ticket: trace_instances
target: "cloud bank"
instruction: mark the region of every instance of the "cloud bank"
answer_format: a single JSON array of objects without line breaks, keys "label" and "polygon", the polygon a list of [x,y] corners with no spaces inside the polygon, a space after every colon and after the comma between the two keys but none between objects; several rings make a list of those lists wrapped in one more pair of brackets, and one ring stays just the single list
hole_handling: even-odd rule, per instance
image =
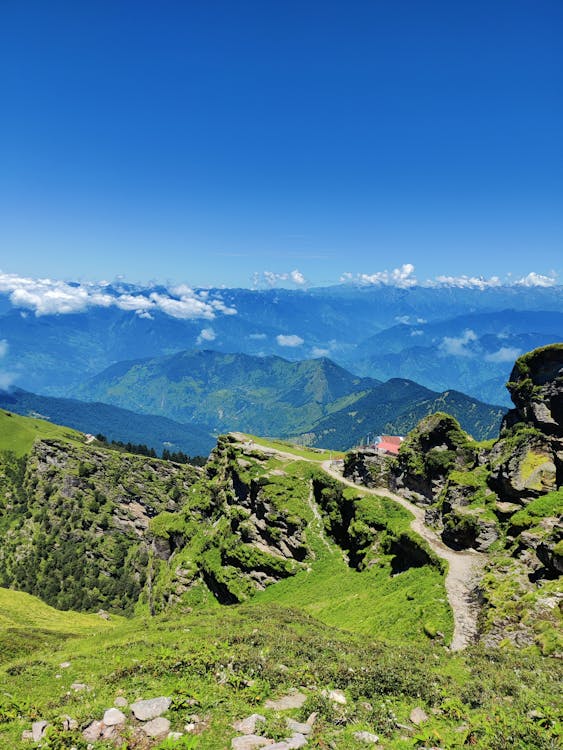
[{"label": "cloud bank", "polygon": [[392,270],[385,270],[372,273],[360,273],[354,274],[347,272],[341,275],[339,279],[340,282],[363,286],[387,286],[405,289],[411,288],[416,286],[432,288],[438,288],[442,287],[453,288],[483,290],[490,288],[506,286],[527,287],[552,287],[557,285],[557,275],[554,271],[547,275],[531,272],[525,276],[515,280],[509,277],[503,279],[497,275],[489,277],[462,275],[458,276],[444,275],[439,275],[432,279],[418,280],[415,274],[414,264],[406,263]]},{"label": "cloud bank", "polygon": [[273,288],[284,282],[289,282],[293,284],[297,287],[304,287],[307,283],[305,276],[297,268],[289,272],[277,273],[269,271],[255,272],[252,277],[252,284],[253,288],[268,287]]},{"label": "cloud bank", "polygon": [[468,347],[470,343],[477,341],[477,335],[473,330],[468,329],[459,337],[444,337],[440,345],[440,349],[447,355],[468,357],[473,356],[473,352]]},{"label": "cloud bank", "polygon": [[36,279],[10,274],[0,273],[0,293],[6,293],[14,307],[33,311],[36,316],[80,313],[94,307],[115,307],[122,310],[136,312],[140,317],[150,318],[156,311],[177,319],[213,319],[219,314],[232,315],[237,313],[236,308],[226,305],[218,293],[211,294],[206,290],[195,290],[185,285],[179,286],[163,291],[152,291],[148,289],[128,290],[102,282],[98,283],[77,283],[48,279]]}]

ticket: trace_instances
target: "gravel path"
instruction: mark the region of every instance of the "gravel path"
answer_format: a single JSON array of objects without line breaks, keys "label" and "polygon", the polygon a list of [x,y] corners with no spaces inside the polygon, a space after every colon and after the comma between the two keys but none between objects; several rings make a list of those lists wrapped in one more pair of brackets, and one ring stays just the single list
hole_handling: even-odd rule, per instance
[{"label": "gravel path", "polygon": [[484,562],[483,555],[473,550],[455,551],[444,544],[437,534],[424,524],[424,510],[402,497],[384,488],[370,489],[357,484],[345,478],[332,466],[330,461],[322,462],[322,467],[325,472],[340,482],[363,492],[389,498],[407,509],[415,517],[409,526],[426,541],[437,556],[447,561],[448,569],[445,581],[445,587],[454,618],[454,634],[449,648],[453,651],[461,650],[476,640],[478,607],[473,600],[472,592],[481,575]]},{"label": "gravel path", "polygon": [[[436,555],[448,563],[448,570],[445,580],[445,588],[454,619],[454,634],[449,648],[453,651],[461,650],[477,639],[477,618],[479,609],[474,600],[473,591],[481,576],[486,559],[483,555],[473,550],[455,551],[445,545],[437,534],[424,523],[424,510],[402,497],[384,488],[371,489],[355,483],[343,477],[341,473],[335,469],[331,461],[315,461],[284,451],[265,446],[252,442],[252,448],[268,454],[279,456],[293,461],[300,460],[309,462],[321,467],[328,475],[342,483],[359,491],[388,498],[398,503],[415,517],[409,526],[426,541]],[[249,440],[242,433],[232,433],[240,442],[242,447],[249,446]]]}]

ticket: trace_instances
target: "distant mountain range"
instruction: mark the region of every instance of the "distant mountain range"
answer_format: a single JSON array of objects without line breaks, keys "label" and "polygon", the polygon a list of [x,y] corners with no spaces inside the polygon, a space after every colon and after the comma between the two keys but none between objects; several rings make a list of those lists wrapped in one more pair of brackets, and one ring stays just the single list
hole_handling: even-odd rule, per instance
[{"label": "distant mountain range", "polygon": [[503,407],[491,406],[455,392],[437,393],[406,379],[392,379],[385,383],[369,378],[359,378],[326,358],[293,362],[277,357],[253,357],[242,354],[227,354],[211,351],[188,351],[166,357],[118,363],[104,371],[75,390],[80,399],[100,401],[143,413],[164,416],[183,423],[200,423],[205,419],[215,433],[236,430],[257,434],[294,438],[300,436],[309,444],[342,449],[350,448],[369,433],[388,431],[404,433],[413,428],[421,417],[438,410],[448,411],[458,418],[464,429],[479,440],[496,434],[504,411]]},{"label": "distant mountain range", "polygon": [[19,389],[8,391],[0,391],[0,407],[19,414],[48,420],[56,424],[63,424],[77,430],[95,435],[103,434],[110,440],[121,441],[125,443],[144,444],[161,454],[165,448],[173,452],[181,451],[191,456],[208,454],[215,444],[215,439],[205,427],[193,424],[188,425],[179,423],[166,417],[141,414],[104,403],[94,402],[85,402],[74,399],[58,398],[39,395]]},{"label": "distant mountain range", "polygon": [[414,380],[435,391],[457,389],[493,403],[506,403],[504,384],[517,355],[535,346],[563,340],[563,287],[503,286],[482,288],[451,286],[398,288],[391,286],[341,286],[310,290],[252,289],[167,290],[163,287],[142,288],[123,284],[94,287],[68,283],[63,290],[49,290],[48,285],[33,288],[33,294],[1,293],[0,303],[0,382],[53,396],[66,396],[86,379],[120,361],[164,356],[195,348],[260,356],[280,356],[295,361],[325,356],[358,375],[383,380],[398,377]]}]

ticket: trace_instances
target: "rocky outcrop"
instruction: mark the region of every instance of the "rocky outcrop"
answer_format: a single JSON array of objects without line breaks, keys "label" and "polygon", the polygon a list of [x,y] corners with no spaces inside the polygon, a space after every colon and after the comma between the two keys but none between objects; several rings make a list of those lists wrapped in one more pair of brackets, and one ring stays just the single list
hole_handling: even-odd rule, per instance
[{"label": "rocky outcrop", "polygon": [[515,408],[506,415],[503,426],[504,431],[519,422],[538,428],[545,435],[563,438],[563,344],[555,344],[540,348],[522,356],[516,361],[507,386]]},{"label": "rocky outcrop", "polygon": [[449,475],[453,470],[466,471],[475,467],[478,462],[478,452],[475,445],[463,431],[456,420],[448,414],[437,413],[423,419],[415,429],[411,431],[401,446],[398,458],[393,468],[391,479],[391,488],[399,492],[412,501],[420,504],[427,505],[437,501],[446,484]]},{"label": "rocky outcrop", "polygon": [[351,480],[360,485],[372,488],[375,487],[387,486],[389,484],[394,458],[391,456],[376,452],[360,451],[352,451],[347,453],[344,459],[343,476]]}]

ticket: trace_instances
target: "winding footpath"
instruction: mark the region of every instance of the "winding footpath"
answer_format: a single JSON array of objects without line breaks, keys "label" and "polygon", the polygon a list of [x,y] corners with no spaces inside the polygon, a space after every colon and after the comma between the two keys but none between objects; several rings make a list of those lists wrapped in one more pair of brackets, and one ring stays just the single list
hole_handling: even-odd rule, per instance
[{"label": "winding footpath", "polygon": [[265,453],[294,461],[305,461],[321,467],[324,472],[341,483],[362,492],[388,498],[399,504],[411,513],[414,517],[410,525],[411,529],[424,539],[436,555],[448,563],[448,569],[445,579],[445,586],[454,621],[454,631],[450,647],[451,652],[461,650],[476,640],[478,631],[477,626],[478,607],[473,596],[473,591],[481,576],[486,559],[482,554],[472,550],[456,551],[445,545],[437,534],[424,523],[424,510],[413,503],[385,488],[369,488],[345,478],[334,466],[332,461],[319,462],[296,454],[250,441],[250,445],[247,437],[240,433],[230,433],[239,441],[242,448],[251,447]]},{"label": "winding footpath", "polygon": [[402,497],[384,488],[367,488],[343,477],[332,465],[331,461],[326,461],[321,464],[323,470],[333,478],[346,485],[366,493],[386,497],[398,503],[410,512],[415,517],[410,525],[411,529],[424,539],[435,553],[439,557],[448,563],[448,570],[445,580],[445,586],[449,603],[452,610],[454,621],[454,634],[449,648],[453,651],[461,650],[476,640],[478,607],[473,600],[472,592],[480,578],[484,564],[483,555],[473,550],[455,551],[445,545],[436,533],[424,523],[424,510]]}]

